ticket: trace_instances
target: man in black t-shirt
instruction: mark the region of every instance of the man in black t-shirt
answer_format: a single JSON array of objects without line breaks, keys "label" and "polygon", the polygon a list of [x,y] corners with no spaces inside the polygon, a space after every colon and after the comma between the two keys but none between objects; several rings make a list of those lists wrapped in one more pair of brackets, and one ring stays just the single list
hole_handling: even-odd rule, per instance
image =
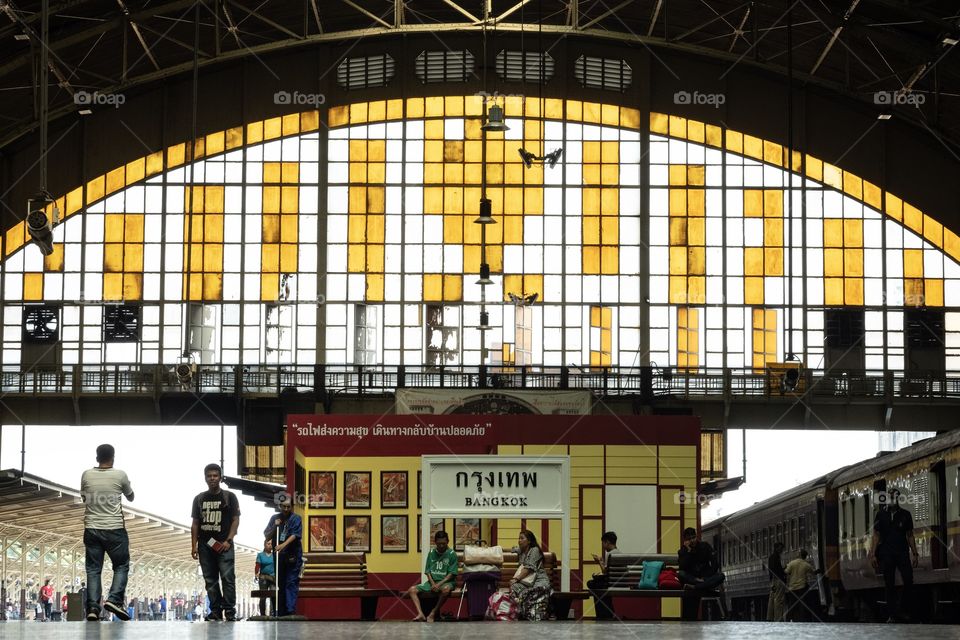
[{"label": "man in black t-shirt", "polygon": [[678,551],[678,577],[685,591],[695,592],[685,596],[681,602],[681,618],[685,620],[696,620],[699,616],[700,597],[703,593],[717,589],[725,580],[725,576],[720,570],[720,566],[713,549],[710,544],[699,539],[699,535],[696,529],[689,527],[683,531],[681,547]]},{"label": "man in black t-shirt", "polygon": [[203,471],[209,489],[194,498],[192,510],[192,557],[199,560],[210,604],[211,614],[207,617],[208,621],[225,619],[229,621],[236,621],[235,554],[232,542],[238,530],[240,513],[238,500],[234,494],[221,488],[222,469],[218,464],[208,464]]},{"label": "man in black t-shirt", "polygon": [[886,505],[882,505],[874,520],[872,541],[869,556],[874,569],[880,568],[884,578],[886,603],[889,617],[888,622],[899,621],[899,610],[895,586],[896,570],[900,571],[903,584],[902,600],[909,606],[910,589],[913,582],[913,569],[918,565],[918,557],[913,529],[913,521],[911,513],[900,506],[901,498],[899,490],[894,488],[889,490],[889,498]]}]

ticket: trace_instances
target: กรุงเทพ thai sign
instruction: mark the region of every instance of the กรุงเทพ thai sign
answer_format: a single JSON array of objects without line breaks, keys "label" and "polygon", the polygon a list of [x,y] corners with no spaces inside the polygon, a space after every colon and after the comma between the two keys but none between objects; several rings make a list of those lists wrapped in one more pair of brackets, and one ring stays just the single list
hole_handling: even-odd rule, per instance
[{"label": "\u0e01\u0e23\u0e38\u0e07\u0e40\u0e17\u0e1e thai sign", "polygon": [[540,459],[533,457],[507,459],[490,456],[482,462],[473,457],[469,461],[452,456],[442,461],[434,459],[429,467],[430,492],[427,496],[430,511],[462,514],[495,512],[505,517],[527,515],[532,512],[562,514],[564,477],[562,464],[556,459]]}]

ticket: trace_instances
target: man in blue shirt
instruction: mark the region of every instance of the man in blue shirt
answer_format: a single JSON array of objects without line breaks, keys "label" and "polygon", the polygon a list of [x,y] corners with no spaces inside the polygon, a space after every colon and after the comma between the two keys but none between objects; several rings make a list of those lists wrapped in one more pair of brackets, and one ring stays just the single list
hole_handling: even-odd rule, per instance
[{"label": "man in blue shirt", "polygon": [[276,552],[276,562],[278,593],[278,617],[294,615],[299,586],[300,573],[302,564],[302,518],[293,512],[292,500],[288,494],[281,494],[278,499],[279,514],[271,519],[264,533],[265,541],[277,539]]}]

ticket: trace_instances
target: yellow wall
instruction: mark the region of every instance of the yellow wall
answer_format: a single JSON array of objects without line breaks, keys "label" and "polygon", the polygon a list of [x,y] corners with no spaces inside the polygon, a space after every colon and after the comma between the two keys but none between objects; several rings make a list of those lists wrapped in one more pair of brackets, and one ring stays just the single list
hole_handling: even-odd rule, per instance
[{"label": "yellow wall", "polygon": [[[305,505],[301,512],[308,537],[309,515],[337,515],[336,550],[343,551],[343,515],[369,515],[371,519],[371,549],[367,556],[369,571],[389,573],[421,571],[421,555],[417,548],[417,523],[420,513],[417,503],[417,473],[420,468],[420,457],[330,457],[304,458],[298,451],[295,458],[305,469],[308,482],[310,471],[335,471],[337,475],[336,509],[312,509]],[[615,484],[678,486],[689,495],[696,495],[696,446],[639,445],[500,445],[497,450],[500,455],[569,455],[571,472],[571,558],[568,563],[572,570],[582,569],[586,577],[598,569],[590,558],[592,553],[600,553],[600,536],[603,531],[603,492],[600,486]],[[676,489],[663,488],[660,497],[660,514],[648,514],[658,519],[658,530],[665,540],[663,552],[675,552],[673,541],[679,548],[680,508],[675,497]],[[343,509],[343,485],[344,471],[371,471],[371,507],[367,509]],[[408,475],[408,507],[401,509],[380,509],[380,471],[406,471]],[[408,553],[381,553],[380,515],[406,515],[408,519]],[[521,526],[520,519],[499,519],[496,540],[492,535],[492,520],[483,519],[481,531],[483,539],[508,548],[514,546]],[[560,520],[549,521],[550,548],[559,554],[561,535]],[[682,527],[697,526],[697,510],[694,501],[684,508]],[[542,521],[528,519],[526,527],[540,536]],[[583,518],[600,517],[593,520],[586,519],[580,529],[580,492],[584,484]],[[447,518],[445,528],[454,543],[453,519]],[[584,562],[580,567],[582,545]]]}]

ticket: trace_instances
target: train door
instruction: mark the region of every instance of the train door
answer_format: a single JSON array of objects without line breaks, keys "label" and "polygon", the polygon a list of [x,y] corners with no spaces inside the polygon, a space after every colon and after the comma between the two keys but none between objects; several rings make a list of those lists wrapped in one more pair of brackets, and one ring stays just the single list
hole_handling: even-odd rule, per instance
[{"label": "train door", "polygon": [[948,565],[947,524],[947,500],[943,498],[947,495],[945,462],[941,460],[931,467],[929,478],[929,494],[931,503],[929,513],[931,520],[931,530],[935,537],[931,541],[931,555],[932,569],[946,569]]}]

